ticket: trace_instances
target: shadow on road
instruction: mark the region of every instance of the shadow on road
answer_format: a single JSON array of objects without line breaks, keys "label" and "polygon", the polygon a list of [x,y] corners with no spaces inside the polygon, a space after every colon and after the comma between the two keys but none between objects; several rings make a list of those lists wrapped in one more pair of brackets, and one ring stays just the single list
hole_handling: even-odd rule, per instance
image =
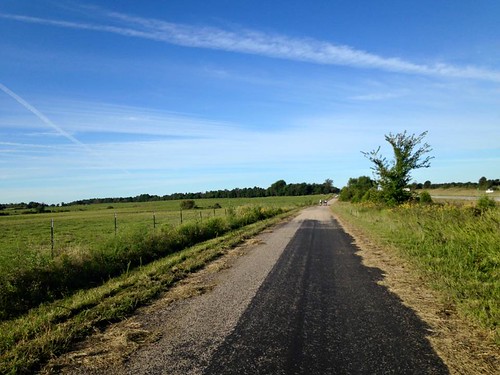
[{"label": "shadow on road", "polygon": [[429,327],[393,293],[379,283],[383,278],[382,270],[364,266],[351,237],[333,219],[329,222],[310,220],[304,221],[261,287],[233,332],[216,351],[205,370],[205,374],[449,374],[448,369],[432,348],[426,337]]}]

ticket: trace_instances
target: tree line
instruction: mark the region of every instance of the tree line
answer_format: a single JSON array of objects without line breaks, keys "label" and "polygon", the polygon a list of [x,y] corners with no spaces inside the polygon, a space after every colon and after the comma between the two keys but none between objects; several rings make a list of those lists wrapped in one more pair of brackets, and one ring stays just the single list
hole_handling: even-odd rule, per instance
[{"label": "tree line", "polygon": [[433,183],[428,180],[423,183],[414,182],[408,186],[414,189],[436,189],[440,188],[444,189],[451,188],[455,188],[476,189],[485,190],[489,189],[500,190],[500,179],[488,179],[483,176],[476,182],[460,182],[438,183]]},{"label": "tree line", "polygon": [[[288,184],[285,180],[278,180],[267,188],[256,187],[248,188],[238,188],[189,193],[176,193],[159,196],[161,195],[142,194],[131,197],[94,198],[77,200],[67,203],[62,202],[60,206],[85,205],[104,203],[117,203],[146,202],[172,200],[179,200],[213,198],[247,198],[275,196],[297,196],[338,193],[341,190],[334,186],[332,179],[327,179],[322,183],[292,183]],[[0,211],[7,208],[18,209],[28,209],[36,213],[49,212],[46,208],[54,205],[48,205],[44,203],[34,202],[22,203],[0,204]]]}]

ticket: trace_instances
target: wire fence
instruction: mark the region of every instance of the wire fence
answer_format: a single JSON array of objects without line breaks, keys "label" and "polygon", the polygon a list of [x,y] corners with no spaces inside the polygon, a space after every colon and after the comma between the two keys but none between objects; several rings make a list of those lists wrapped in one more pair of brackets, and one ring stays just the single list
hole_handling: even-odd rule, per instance
[{"label": "wire fence", "polygon": [[39,215],[30,215],[22,219],[18,217],[2,221],[2,234],[0,234],[0,257],[8,259],[10,255],[31,250],[44,253],[50,252],[52,258],[69,248],[77,246],[90,246],[128,232],[139,231],[147,233],[151,231],[161,230],[163,226],[175,227],[188,222],[204,221],[214,217],[223,217],[227,215],[227,208],[204,208],[203,209],[179,210],[140,211],[134,212],[126,211],[106,212],[100,211],[80,213],[60,213],[48,218],[47,214]]}]

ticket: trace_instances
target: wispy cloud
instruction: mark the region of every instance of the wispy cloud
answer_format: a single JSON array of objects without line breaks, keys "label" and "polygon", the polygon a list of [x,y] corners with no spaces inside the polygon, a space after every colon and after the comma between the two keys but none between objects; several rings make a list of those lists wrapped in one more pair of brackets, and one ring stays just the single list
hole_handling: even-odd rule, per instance
[{"label": "wispy cloud", "polygon": [[404,97],[408,93],[398,92],[390,92],[386,93],[374,93],[359,95],[351,97],[351,99],[361,101],[379,101]]},{"label": "wispy cloud", "polygon": [[445,63],[431,64],[422,64],[409,61],[396,57],[384,57],[348,46],[307,38],[292,38],[284,35],[267,33],[246,29],[233,31],[212,27],[200,27],[168,22],[156,19],[136,17],[120,13],[101,11],[107,24],[100,24],[41,18],[22,15],[0,14],[0,17],[16,21],[68,28],[105,32],[129,37],[142,38],[170,44],[194,48],[202,48],[257,55],[275,58],[329,65],[337,65],[373,69],[410,74],[476,79],[500,82],[500,71],[473,66],[457,66]]},{"label": "wispy cloud", "polygon": [[190,114],[134,106],[114,105],[105,103],[85,102],[58,99],[55,103],[47,105],[52,108],[55,115],[74,134],[96,133],[133,134],[147,136],[156,136],[160,138],[170,137],[179,139],[186,138],[192,139],[209,138],[214,138],[216,134],[225,133],[231,133],[240,126],[228,122],[213,120]]},{"label": "wispy cloud", "polygon": [[[85,153],[95,156],[100,159],[102,164],[108,164],[108,161],[98,154],[86,144],[82,142],[53,122],[48,118],[41,112],[17,94],[4,85],[0,83],[0,90],[2,91],[13,99],[34,115],[41,121],[46,125],[53,130],[59,135],[64,137],[81,148],[87,152]],[[130,173],[125,168],[120,168],[124,173]]]},{"label": "wispy cloud", "polygon": [[63,136],[72,142],[84,148],[88,151],[92,151],[87,146],[61,128],[55,124],[42,113],[18,95],[1,83],[0,84],[0,90],[1,90],[29,111],[33,113],[36,117],[59,134]]}]

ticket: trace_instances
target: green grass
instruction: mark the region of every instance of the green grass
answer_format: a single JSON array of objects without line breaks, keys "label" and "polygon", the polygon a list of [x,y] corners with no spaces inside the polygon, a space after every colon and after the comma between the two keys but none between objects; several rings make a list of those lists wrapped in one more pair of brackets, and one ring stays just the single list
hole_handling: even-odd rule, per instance
[{"label": "green grass", "polygon": [[[153,231],[153,213],[155,217],[157,226],[168,225],[175,226],[181,224],[180,201],[157,201],[159,202],[125,203],[82,205],[49,208],[55,212],[40,214],[21,214],[11,211],[12,215],[0,216],[0,275],[4,268],[11,268],[14,260],[25,257],[27,252],[35,252],[39,254],[51,254],[51,220],[54,219],[54,248],[57,255],[73,248],[90,247],[113,236],[115,232],[115,213],[117,218],[117,232],[121,233],[142,228]],[[218,199],[200,199],[195,201],[199,209],[182,211],[183,222],[199,220],[204,218],[225,216],[228,208],[251,204],[266,207],[283,207],[312,202],[319,198],[315,196],[305,196],[301,197],[281,197]],[[223,207],[214,211],[212,208],[217,203]]]},{"label": "green grass", "polygon": [[500,190],[496,190],[492,193],[486,194],[484,189],[464,188],[451,187],[449,188],[422,189],[429,192],[433,196],[440,197],[438,196],[461,197],[479,197],[485,195],[492,197],[496,197],[496,198],[500,197]]},{"label": "green grass", "polygon": [[[199,209],[182,212],[183,225],[181,225],[180,201],[115,204],[111,210],[108,205],[72,206],[72,211],[48,214],[27,214],[0,217],[0,223],[3,233],[0,245],[0,320],[14,317],[41,303],[54,300],[70,294],[79,289],[92,287],[135,267],[143,265],[194,244],[223,234],[227,232],[298,206],[315,202],[318,197],[277,197],[257,199],[242,199],[196,200]],[[52,252],[50,237],[50,220],[52,216],[55,224],[55,246]],[[115,213],[117,218],[118,228],[116,235],[114,229]],[[211,208],[217,203],[221,205],[220,210]],[[153,227],[153,211],[156,218],[156,228]]]},{"label": "green grass", "polygon": [[391,209],[364,204],[354,205],[340,202],[332,207],[334,211],[353,225],[360,227],[374,238],[386,245],[396,248],[402,255],[419,269],[431,286],[439,290],[456,305],[460,313],[494,332],[496,342],[500,344],[499,326],[500,322],[500,211],[498,207],[481,212],[475,207],[464,205],[404,205]]},{"label": "green grass", "polygon": [[[43,258],[52,257],[51,234],[51,220],[54,220],[54,256],[76,252],[81,253],[91,249],[115,236],[115,213],[117,220],[117,234],[121,235],[133,231],[153,231],[153,215],[154,213],[157,228],[167,225],[172,226],[177,226],[181,224],[180,201],[160,201],[158,202],[102,204],[81,206],[51,207],[55,212],[40,214],[16,214],[5,216],[0,216],[0,275],[15,268],[29,267],[29,263],[38,262]],[[315,201],[317,197],[279,197],[239,199],[205,199],[195,200],[200,209],[183,211],[182,216],[183,222],[200,220],[200,213],[202,220],[214,216],[223,218],[229,208],[250,204],[265,207],[280,207],[293,206]],[[218,203],[223,207],[214,211],[211,207]]]},{"label": "green grass", "polygon": [[96,327],[101,328],[112,322],[120,320],[130,315],[136,308],[149,302],[180,280],[226,252],[237,244],[261,231],[265,228],[282,220],[285,216],[293,214],[293,209],[284,214],[249,225],[198,245],[186,249],[125,273],[119,277],[110,280],[101,286],[86,290],[82,290],[66,298],[42,305],[17,318],[0,322],[0,374],[25,374],[32,373],[41,367],[47,360],[68,350],[72,343],[91,333]]}]

